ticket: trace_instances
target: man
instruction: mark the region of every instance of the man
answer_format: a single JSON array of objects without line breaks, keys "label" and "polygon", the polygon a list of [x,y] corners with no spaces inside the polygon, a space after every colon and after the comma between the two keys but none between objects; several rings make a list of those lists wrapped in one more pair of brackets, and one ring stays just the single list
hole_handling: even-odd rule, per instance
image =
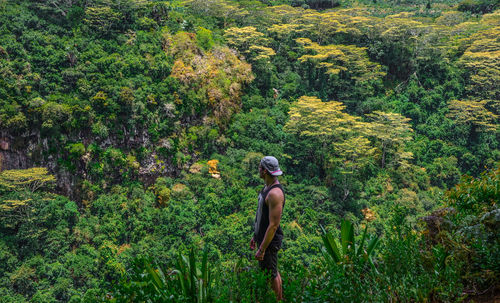
[{"label": "man", "polygon": [[277,300],[281,301],[283,296],[282,291],[282,280],[277,268],[277,253],[281,246],[283,237],[283,233],[280,224],[280,220],[285,202],[285,198],[283,188],[276,177],[282,174],[277,159],[271,156],[267,156],[261,159],[259,167],[260,178],[264,179],[266,185],[259,194],[258,201],[258,207],[256,215],[255,224],[254,235],[250,242],[250,248],[253,250],[258,247],[255,257],[259,262],[260,268],[270,275],[272,280],[272,288],[276,295]]}]

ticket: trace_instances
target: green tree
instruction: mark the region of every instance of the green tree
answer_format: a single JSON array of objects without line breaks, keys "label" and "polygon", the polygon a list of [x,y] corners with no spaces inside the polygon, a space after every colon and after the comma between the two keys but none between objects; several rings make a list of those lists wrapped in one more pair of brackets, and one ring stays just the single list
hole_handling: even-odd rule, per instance
[{"label": "green tree", "polygon": [[110,35],[113,29],[120,21],[122,17],[121,13],[114,10],[108,6],[97,6],[95,7],[87,7],[85,11],[85,15],[84,22],[91,30],[99,35],[104,36]]},{"label": "green tree", "polygon": [[207,16],[211,16],[216,18],[220,20],[222,28],[226,28],[229,24],[234,22],[238,18],[242,18],[248,16],[249,12],[243,8],[231,1],[221,0],[189,0],[184,3],[196,13],[200,15]]},{"label": "green tree", "polygon": [[196,37],[198,45],[204,50],[208,50],[212,49],[215,44],[213,37],[212,31],[208,29],[202,27],[198,27],[198,29],[196,33]]}]

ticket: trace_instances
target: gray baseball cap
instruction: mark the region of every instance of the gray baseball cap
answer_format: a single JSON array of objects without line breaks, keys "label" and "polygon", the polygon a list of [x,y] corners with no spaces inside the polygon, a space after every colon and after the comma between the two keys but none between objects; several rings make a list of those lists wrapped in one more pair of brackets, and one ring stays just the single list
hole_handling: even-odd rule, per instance
[{"label": "gray baseball cap", "polygon": [[278,161],[275,157],[271,156],[267,156],[263,158],[262,158],[260,162],[260,163],[264,169],[265,168],[272,176],[278,176],[282,175],[283,172],[280,170]]}]

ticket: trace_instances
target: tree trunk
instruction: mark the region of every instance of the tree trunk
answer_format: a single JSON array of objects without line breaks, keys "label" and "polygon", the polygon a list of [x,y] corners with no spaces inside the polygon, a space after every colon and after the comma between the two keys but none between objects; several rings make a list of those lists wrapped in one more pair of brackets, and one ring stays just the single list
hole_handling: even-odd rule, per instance
[{"label": "tree trunk", "polygon": [[382,153],[381,166],[382,170],[385,166],[385,161],[386,149],[386,145],[384,142],[382,145]]}]

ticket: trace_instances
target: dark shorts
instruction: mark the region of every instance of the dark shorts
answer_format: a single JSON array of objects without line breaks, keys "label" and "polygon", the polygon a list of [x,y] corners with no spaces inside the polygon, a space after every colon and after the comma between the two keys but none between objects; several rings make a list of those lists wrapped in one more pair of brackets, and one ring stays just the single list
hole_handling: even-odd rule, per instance
[{"label": "dark shorts", "polygon": [[264,272],[269,274],[272,279],[276,278],[278,271],[277,267],[278,263],[278,259],[277,255],[279,248],[280,247],[278,247],[271,246],[267,248],[262,261],[259,261],[259,265],[260,267]]}]

